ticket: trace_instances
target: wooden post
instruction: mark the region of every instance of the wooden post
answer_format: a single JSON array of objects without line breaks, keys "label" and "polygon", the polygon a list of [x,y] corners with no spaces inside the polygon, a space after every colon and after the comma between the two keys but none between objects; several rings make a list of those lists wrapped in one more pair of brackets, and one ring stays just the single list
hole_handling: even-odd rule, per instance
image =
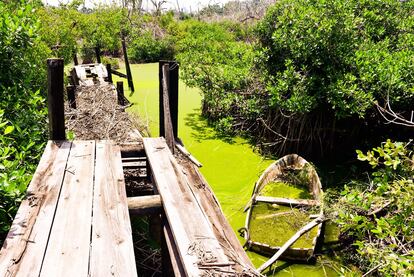
[{"label": "wooden post", "polygon": [[123,82],[121,81],[119,81],[115,84],[117,84],[117,92],[118,104],[120,105],[124,105],[124,93]]},{"label": "wooden post", "polygon": [[95,47],[95,51],[97,63],[101,63],[100,50],[100,48],[99,47]]},{"label": "wooden post", "polygon": [[164,64],[162,69],[163,73],[163,96],[164,124],[164,130],[166,142],[172,153],[174,153],[175,137],[172,126],[170,110],[169,93],[169,64]]},{"label": "wooden post", "polygon": [[169,99],[169,105],[172,124],[173,132],[176,139],[178,136],[178,107],[179,73],[179,64],[175,61],[170,61],[161,60],[159,63],[159,135],[165,137],[164,117],[163,96],[163,77],[162,68],[164,64],[169,64],[169,87],[168,91]]},{"label": "wooden post", "polygon": [[126,71],[127,75],[128,85],[131,91],[131,95],[134,91],[134,86],[131,71],[129,62],[127,52],[125,38],[126,37],[122,36],[122,45],[124,56]]},{"label": "wooden post", "polygon": [[107,82],[112,83],[113,83],[112,77],[111,64],[107,64],[106,66],[107,72]]},{"label": "wooden post", "polygon": [[64,108],[63,86],[64,88],[64,63],[63,59],[47,59],[48,75],[48,105],[49,127],[49,136],[51,140],[66,140],[65,133]]},{"label": "wooden post", "polygon": [[69,85],[66,87],[68,99],[69,105],[71,108],[76,109],[76,105],[75,90],[75,86],[71,85]]},{"label": "wooden post", "polygon": [[75,49],[73,52],[73,61],[75,66],[79,65],[78,64],[78,62],[77,53]]}]

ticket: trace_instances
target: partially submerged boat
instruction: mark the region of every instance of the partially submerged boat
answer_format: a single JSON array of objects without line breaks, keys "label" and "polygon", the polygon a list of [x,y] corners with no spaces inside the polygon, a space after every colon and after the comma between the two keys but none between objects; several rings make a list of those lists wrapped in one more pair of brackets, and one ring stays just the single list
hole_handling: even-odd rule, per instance
[{"label": "partially submerged boat", "polygon": [[[251,199],[245,209],[248,211],[245,224],[244,233],[247,248],[255,252],[266,255],[273,255],[294,235],[313,219],[323,217],[321,202],[322,186],[314,167],[301,157],[295,154],[291,154],[279,159],[268,167],[256,182]],[[293,245],[283,252],[281,258],[289,260],[307,261],[313,257],[317,241],[321,234],[322,222],[311,230],[302,235]]]}]

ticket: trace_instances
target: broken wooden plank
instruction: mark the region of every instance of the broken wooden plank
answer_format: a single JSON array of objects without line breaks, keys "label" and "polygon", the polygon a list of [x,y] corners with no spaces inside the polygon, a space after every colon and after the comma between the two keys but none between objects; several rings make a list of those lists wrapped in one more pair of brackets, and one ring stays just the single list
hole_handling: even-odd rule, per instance
[{"label": "broken wooden plank", "polygon": [[162,208],[162,204],[160,195],[147,195],[149,196],[128,197],[128,205],[129,213],[133,215],[140,215],[159,214],[163,211]]},{"label": "broken wooden plank", "polygon": [[175,145],[180,152],[184,155],[193,163],[197,166],[200,167],[202,167],[202,164],[193,156],[191,154],[185,147],[177,142],[176,141]]},{"label": "broken wooden plank", "polygon": [[55,212],[56,206],[65,172],[66,164],[69,154],[71,146],[71,142],[57,142],[49,141],[47,145],[31,182],[28,188],[26,196],[20,206],[6,239],[0,252],[0,276],[38,276],[39,274]]},{"label": "broken wooden plank", "polygon": [[88,276],[90,242],[93,188],[95,156],[95,141],[74,141],[72,147],[67,164],[67,167],[57,208],[40,276]]},{"label": "broken wooden plank", "polygon": [[109,141],[100,141],[96,143],[96,163],[92,226],[92,236],[90,268],[90,275],[93,276],[137,276],[131,231],[131,228],[121,160],[120,150]]},{"label": "broken wooden plank", "polygon": [[128,78],[126,74],[120,72],[112,69],[111,72],[111,73],[120,77],[128,79],[126,78]]},{"label": "broken wooden plank", "polygon": [[236,263],[235,268],[238,272],[248,273],[252,276],[258,275],[249,258],[243,248],[225,216],[217,199],[209,185],[196,166],[192,162],[181,160],[181,164],[183,168],[184,174],[187,179],[191,189],[201,207],[203,212],[211,225],[216,237],[220,243],[222,245],[226,255],[230,257]]},{"label": "broken wooden plank", "polygon": [[292,245],[304,234],[308,232],[320,224],[325,220],[323,215],[319,216],[319,217],[308,223],[295,233],[278,251],[267,261],[263,264],[257,269],[260,273],[277,261],[284,252]]},{"label": "broken wooden plank", "polygon": [[277,197],[261,196],[256,196],[254,201],[261,202],[262,202],[274,204],[298,206],[298,205],[307,206],[312,206],[319,205],[319,201],[313,200],[299,199],[281,198]]},{"label": "broken wooden plank", "polygon": [[[182,263],[188,276],[199,276],[204,273],[199,268],[200,259],[199,261],[198,254],[208,253],[206,258],[212,261],[222,263],[230,263],[215,235],[207,219],[201,210],[189,186],[180,166],[172,155],[164,139],[162,138],[144,138],[144,145],[157,189],[163,200],[164,210],[173,234],[174,239]],[[230,272],[235,272],[230,265],[225,269]]]},{"label": "broken wooden plank", "polygon": [[122,162],[122,166],[125,168],[144,168],[146,167],[146,163],[145,161],[137,162],[133,161],[130,161],[126,162]]}]

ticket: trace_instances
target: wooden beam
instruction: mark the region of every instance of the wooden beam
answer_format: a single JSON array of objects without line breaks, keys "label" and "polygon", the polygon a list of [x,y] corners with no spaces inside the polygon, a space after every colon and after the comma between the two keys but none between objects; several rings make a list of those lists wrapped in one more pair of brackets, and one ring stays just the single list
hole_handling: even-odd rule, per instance
[{"label": "wooden beam", "polygon": [[160,195],[150,195],[148,196],[130,197],[126,200],[128,200],[128,205],[129,213],[132,215],[143,215],[160,214],[162,211],[162,203]]},{"label": "wooden beam", "polygon": [[20,206],[14,220],[6,239],[0,252],[0,276],[39,276],[42,262],[48,241],[51,227],[53,223],[56,208],[61,188],[65,173],[66,165],[72,144],[69,142],[55,142],[49,141],[44,152],[34,175],[27,190],[26,196]]},{"label": "wooden beam", "polygon": [[99,47],[95,47],[95,49],[96,59],[98,64],[101,63],[100,50],[100,48]]},{"label": "wooden beam", "polygon": [[163,120],[165,132],[165,136],[166,142],[170,149],[173,154],[174,154],[175,144],[175,135],[174,135],[172,123],[171,118],[170,108],[169,95],[169,66],[168,64],[164,64],[162,69],[163,73],[163,104],[164,116]]},{"label": "wooden beam", "polygon": [[49,138],[52,140],[66,140],[65,131],[64,108],[64,97],[63,93],[64,83],[64,64],[63,59],[47,59],[48,77],[48,104],[49,126]]},{"label": "wooden beam", "polygon": [[117,84],[117,95],[118,105],[119,105],[123,106],[124,104],[124,98],[125,98],[124,94],[124,90],[123,83],[122,81],[119,81],[115,84]]},{"label": "wooden beam", "polygon": [[118,71],[111,69],[112,74],[113,74],[122,78],[126,78],[126,79],[128,78],[127,75]]},{"label": "wooden beam", "polygon": [[165,64],[169,65],[168,79],[169,77],[168,85],[169,105],[171,117],[173,132],[176,139],[178,136],[178,102],[179,80],[179,66],[176,61],[172,61],[161,60],[159,63],[159,136],[165,136],[165,128],[163,124],[164,117],[163,96],[163,74],[162,69]]},{"label": "wooden beam", "polygon": [[40,276],[88,276],[88,271],[91,229],[91,223],[93,188],[95,157],[95,141],[74,141],[71,150],[67,164],[67,173],[64,179],[55,216],[43,262]]},{"label": "wooden beam", "polygon": [[128,58],[126,44],[125,40],[125,36],[123,34],[122,39],[122,45],[124,57],[125,64],[126,70],[127,75],[128,85],[131,91],[131,95],[134,91],[134,87],[132,75]]},{"label": "wooden beam", "polygon": [[[163,200],[163,207],[170,226],[180,259],[188,276],[199,276],[203,274],[210,274],[217,273],[214,267],[205,270],[198,268],[212,261],[225,265],[219,269],[236,275],[236,271],[232,268],[229,258],[225,255],[224,251],[216,237],[207,217],[202,210],[188,184],[181,167],[180,167],[170,151],[163,138],[144,138],[143,140],[148,159],[157,189]],[[204,253],[208,253],[204,260],[200,260],[197,254],[200,251]]]},{"label": "wooden beam", "polygon": [[299,205],[308,206],[312,206],[319,205],[319,201],[313,200],[298,199],[282,198],[275,197],[261,196],[257,196],[256,198],[255,196],[255,201],[260,202],[262,202],[274,204],[287,205],[297,206]]},{"label": "wooden beam", "polygon": [[75,86],[71,85],[66,86],[67,94],[69,105],[72,109],[76,109],[77,106],[76,105]]},{"label": "wooden beam", "polygon": [[308,232],[320,224],[325,220],[323,215],[322,215],[310,222],[304,226],[291,237],[274,255],[267,261],[258,268],[257,271],[261,273],[262,272],[267,268],[277,261],[284,252],[292,245],[304,234]]},{"label": "wooden beam", "polygon": [[113,145],[110,141],[98,141],[96,146],[95,184],[94,191],[93,208],[92,229],[91,238],[92,236],[89,276],[137,276],[131,231],[131,225],[128,210],[124,178],[121,162],[121,155],[118,147]]},{"label": "wooden beam", "polygon": [[107,64],[106,66],[107,72],[107,82],[112,83],[113,83],[112,76],[111,64]]}]

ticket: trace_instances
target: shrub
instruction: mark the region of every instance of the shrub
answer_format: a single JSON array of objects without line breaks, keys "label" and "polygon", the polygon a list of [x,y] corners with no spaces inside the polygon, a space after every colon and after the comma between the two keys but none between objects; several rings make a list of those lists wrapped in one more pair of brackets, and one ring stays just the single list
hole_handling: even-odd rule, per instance
[{"label": "shrub", "polygon": [[414,181],[412,172],[414,165],[414,158],[412,145],[399,142],[392,142],[388,140],[379,147],[373,149],[365,154],[357,150],[359,160],[368,162],[374,170],[370,173],[368,182],[356,181],[345,188],[340,197],[332,208],[338,216],[336,220],[341,229],[343,241],[350,246],[341,252],[348,258],[348,262],[352,262],[363,271],[371,270],[385,276],[412,276],[414,269],[413,261],[414,257],[414,205],[412,201],[414,194]]},{"label": "shrub", "polygon": [[320,109],[331,109],[337,118],[356,116],[364,118],[373,106],[374,101],[382,102],[389,96],[395,108],[403,110],[414,103],[414,76],[410,73],[414,66],[413,51],[414,16],[412,12],[414,5],[413,1],[376,1],[372,0],[358,1],[335,1],[307,0],[293,1],[281,0],[270,9],[256,30],[263,50],[261,59],[267,74],[272,107],[280,107],[291,112],[306,113]]},{"label": "shrub", "polygon": [[7,5],[0,1],[0,69],[0,127],[0,243],[8,229],[17,209],[19,202],[23,195],[43,149],[45,141],[45,121],[46,113],[44,97],[40,90],[46,81],[46,58],[50,53],[48,47],[40,40],[39,31],[40,24],[33,12],[33,6],[22,1],[18,4]]}]

